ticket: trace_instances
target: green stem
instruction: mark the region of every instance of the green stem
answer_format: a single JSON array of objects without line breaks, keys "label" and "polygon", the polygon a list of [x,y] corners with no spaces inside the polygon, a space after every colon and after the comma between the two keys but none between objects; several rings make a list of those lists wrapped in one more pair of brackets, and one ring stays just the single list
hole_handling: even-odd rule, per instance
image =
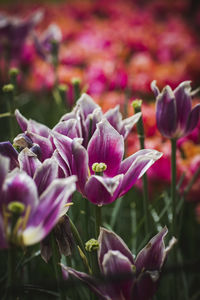
[{"label": "green stem", "polygon": [[[142,178],[143,186],[143,204],[144,216],[144,220],[145,234],[147,235],[149,230],[150,222],[149,214],[148,209],[149,198],[148,195],[148,181],[147,174],[145,173]],[[145,139],[144,126],[142,116],[141,116],[136,125],[140,144],[140,149],[145,149]],[[133,103],[133,105],[135,113],[141,112],[141,108],[142,102],[141,100],[135,100]]]},{"label": "green stem", "polygon": [[15,276],[15,253],[14,249],[11,244],[10,247],[8,250],[8,272],[7,283],[8,299],[11,300],[12,300],[14,295],[13,292],[14,285],[16,285]]},{"label": "green stem", "polygon": [[96,231],[96,238],[98,238],[100,230],[100,229],[102,222],[101,208],[103,207],[96,205],[95,208],[95,215],[96,219],[95,217],[96,223],[96,229],[95,227]]},{"label": "green stem", "polygon": [[61,267],[59,263],[60,263],[60,255],[58,249],[53,232],[51,234],[51,238],[52,256],[52,261],[55,274],[57,283],[57,287],[59,294],[60,297],[59,298],[60,300],[64,300],[66,299],[65,294],[61,287],[62,276],[62,272]]},{"label": "green stem", "polygon": [[71,228],[72,232],[73,235],[76,242],[84,254],[85,254],[85,248],[82,240],[76,227],[72,220],[69,218]]},{"label": "green stem", "polygon": [[171,139],[171,194],[172,212],[172,233],[175,237],[176,235],[176,139]]}]

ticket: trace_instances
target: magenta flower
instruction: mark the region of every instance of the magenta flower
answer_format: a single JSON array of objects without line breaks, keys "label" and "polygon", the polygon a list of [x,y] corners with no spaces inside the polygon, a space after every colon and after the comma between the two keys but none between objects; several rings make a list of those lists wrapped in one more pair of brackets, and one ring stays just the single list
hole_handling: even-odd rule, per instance
[{"label": "magenta flower", "polygon": [[165,226],[158,234],[154,236],[138,254],[135,258],[122,239],[118,235],[113,232],[103,228],[101,228],[98,240],[99,244],[98,257],[98,261],[100,272],[106,280],[103,282],[97,281],[95,278],[84,273],[62,265],[64,276],[68,278],[68,274],[69,274],[79,279],[89,286],[90,289],[97,294],[100,299],[107,300],[132,300],[130,299],[139,300],[151,300],[156,291],[161,270],[166,258],[167,254],[176,241],[173,237],[166,249],[164,242],[164,238],[168,231]]},{"label": "magenta flower", "polygon": [[59,154],[57,157],[61,168],[63,168],[64,173],[70,175],[72,174],[77,175],[78,180],[77,185],[79,190],[88,200],[97,205],[103,205],[108,204],[114,201],[119,197],[123,196],[133,185],[148,169],[152,164],[162,156],[162,153],[155,150],[145,149],[137,152],[124,160],[123,161],[124,149],[124,141],[123,136],[118,133],[109,123],[105,118],[101,122],[96,125],[96,129],[90,140],[86,150],[81,144],[81,139],[76,139],[72,140],[61,134],[53,132],[54,142]]},{"label": "magenta flower", "polygon": [[200,104],[197,104],[192,110],[192,103],[191,98],[199,89],[192,92],[191,89],[190,81],[185,81],[180,84],[173,92],[169,85],[167,86],[160,92],[156,84],[156,81],[152,81],[151,87],[156,97],[156,116],[157,126],[162,135],[168,138],[177,138],[183,137],[190,133],[197,125],[197,124],[200,119]]},{"label": "magenta flower", "polygon": [[[67,212],[69,199],[75,189],[75,184],[76,178],[73,176],[66,179],[55,179],[55,174],[58,167],[56,161],[50,160],[46,160],[44,164],[37,168],[32,179],[27,173],[16,168],[12,172],[8,173],[10,163],[8,158],[0,155],[0,228],[0,248],[7,248],[10,244],[25,245],[31,245],[37,243],[45,238],[63,215]],[[35,165],[31,158],[27,156],[27,160],[23,160],[23,165],[28,164],[32,173],[31,169]],[[22,157],[24,153],[20,153]]]}]

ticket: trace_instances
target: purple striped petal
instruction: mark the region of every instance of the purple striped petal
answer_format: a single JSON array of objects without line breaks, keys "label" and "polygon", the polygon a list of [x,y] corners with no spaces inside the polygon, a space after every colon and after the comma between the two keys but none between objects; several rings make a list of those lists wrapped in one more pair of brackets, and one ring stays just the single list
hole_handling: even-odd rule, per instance
[{"label": "purple striped petal", "polygon": [[5,200],[7,204],[13,201],[23,202],[26,206],[29,205],[34,208],[38,203],[38,198],[37,189],[35,184],[32,178],[25,173],[25,172],[15,169],[9,174],[4,182],[3,189],[4,194],[5,192]]},{"label": "purple striped petal", "polygon": [[118,235],[111,231],[104,228],[100,228],[100,234],[98,240],[99,244],[98,257],[99,265],[102,271],[103,271],[102,265],[105,254],[110,250],[116,250],[126,257],[127,257],[131,264],[134,265],[134,260],[133,256],[131,252],[128,248],[126,244],[124,242]]},{"label": "purple striped petal", "polygon": [[38,167],[33,178],[37,186],[38,190],[38,194],[41,195],[43,191],[45,191],[54,179],[57,178],[58,174],[58,165],[55,159],[55,158],[52,157],[52,158],[45,160],[43,164],[40,164],[40,167]]},{"label": "purple striped petal", "polygon": [[187,123],[186,124],[185,133],[187,134],[191,132],[197,125],[200,119],[200,104],[197,104],[191,111],[188,117]]},{"label": "purple striped petal", "polygon": [[31,245],[36,243],[40,241],[48,235],[48,234],[56,224],[61,216],[65,214],[68,209],[67,203],[70,197],[75,190],[75,185],[76,177],[72,176],[65,179],[55,179],[47,189],[43,193],[40,198],[40,203],[32,215],[29,219],[27,226],[22,236],[24,245]]},{"label": "purple striped petal", "polygon": [[88,115],[92,113],[96,108],[99,108],[99,105],[94,102],[93,100],[88,94],[84,93],[83,93],[80,98],[77,102],[77,106],[81,111],[83,118],[86,119]]},{"label": "purple striped petal", "polygon": [[44,160],[51,157],[53,153],[54,150],[51,142],[50,139],[47,138],[42,136],[35,133],[29,132],[25,133],[32,139],[34,143],[39,145],[40,149],[40,157],[41,161],[45,161]]},{"label": "purple striped petal", "polygon": [[[120,197],[124,195],[134,184],[136,180],[143,176],[144,174],[163,154],[155,150],[149,150],[148,149],[139,151],[143,155],[138,155],[137,153],[129,158],[126,159],[123,165],[122,165],[120,169],[121,171],[125,171],[126,170],[120,190],[121,190],[119,197],[120,195]],[[127,169],[129,163],[130,167]],[[131,165],[130,165],[131,161],[133,161]],[[147,152],[144,155],[143,153]]]},{"label": "purple striped petal", "polygon": [[9,165],[10,170],[12,170],[17,167],[19,167],[18,156],[18,152],[16,150],[9,141],[5,141],[7,142],[1,142],[0,145],[0,154],[4,156],[4,157],[8,157],[9,158],[10,166]]},{"label": "purple striped petal", "polygon": [[67,267],[61,264],[62,269],[64,277],[68,280],[69,274],[80,280],[86,284],[92,291],[98,295],[99,299],[106,300],[111,300],[110,296],[108,295],[107,294],[103,285],[103,284],[101,285],[91,276],[85,273],[77,271],[69,267]]},{"label": "purple striped petal", "polygon": [[160,94],[158,95],[156,103],[156,116],[157,126],[162,135],[163,135],[170,138],[172,137],[176,130],[177,119],[176,106],[175,98],[173,93],[170,87],[166,86]]},{"label": "purple striped petal", "polygon": [[15,116],[19,125],[23,132],[25,132],[27,130],[28,124],[28,120],[20,113],[18,109],[16,109],[15,112]]},{"label": "purple striped petal", "polygon": [[191,110],[191,98],[190,94],[191,90],[191,84],[190,86],[191,81],[183,81],[174,91],[174,93],[176,101],[177,117],[177,125],[181,130],[185,128],[187,120]]},{"label": "purple striped petal", "polygon": [[73,165],[72,167],[74,176],[75,175],[77,175],[78,179],[77,183],[77,187],[80,192],[84,194],[84,188],[89,174],[88,173],[88,155],[86,150],[77,140],[73,140],[72,145],[73,161]]},{"label": "purple striped petal", "polygon": [[72,139],[78,137],[80,137],[80,133],[79,131],[78,124],[77,120],[73,119],[71,119],[66,121],[60,122],[53,128],[53,131],[55,131],[65,136],[67,136]]},{"label": "purple striped petal", "polygon": [[132,278],[126,279],[128,278],[126,278],[129,274],[131,278],[132,271],[132,264],[129,259],[120,252],[121,251],[115,250],[110,250],[104,255],[102,265],[103,273],[107,276],[119,276],[120,278],[114,282],[108,277],[111,281],[107,288],[108,291],[109,289],[109,295],[112,295],[112,299],[124,299],[131,299],[131,293],[133,284],[133,280]]},{"label": "purple striped petal", "polygon": [[72,139],[61,134],[56,132],[52,132],[53,140],[54,143],[60,155],[66,164],[70,171],[71,171],[72,157]]},{"label": "purple striped petal", "polygon": [[102,162],[106,164],[107,168],[104,174],[111,177],[117,175],[123,156],[124,152],[124,142],[123,138],[109,123],[105,118],[104,120],[97,124],[97,128],[90,141],[88,145],[89,165],[91,173],[93,175],[92,167],[93,163],[98,163]]},{"label": "purple striped petal", "polygon": [[35,154],[30,150],[28,148],[24,148],[19,154],[18,158],[19,162],[20,170],[24,171],[31,177],[33,177],[36,170],[41,164],[41,163],[38,159],[36,154]]},{"label": "purple striped petal", "polygon": [[59,166],[58,173],[58,177],[60,178],[64,178],[70,176],[71,174],[72,176],[71,171],[69,167],[65,161],[64,160],[59,153],[57,149],[55,150],[53,155],[57,162]]},{"label": "purple striped petal", "polygon": [[110,203],[117,199],[119,192],[122,180],[123,180],[123,175],[118,175],[112,178],[99,176],[92,175],[87,182],[85,186],[85,195],[87,199],[96,205],[105,205]]},{"label": "purple striped petal", "polygon": [[34,133],[38,135],[40,135],[44,137],[48,138],[50,131],[50,129],[45,125],[30,119],[28,122],[27,132],[28,131]]},{"label": "purple striped petal", "polygon": [[153,237],[145,247],[141,250],[137,256],[135,264],[136,266],[137,273],[139,273],[143,270],[160,270],[163,264],[165,257],[165,249],[164,238],[169,230],[165,226],[157,235]]},{"label": "purple striped petal", "polygon": [[122,123],[122,128],[120,134],[123,135],[123,136],[125,140],[132,129],[135,124],[137,123],[141,116],[141,113],[139,112],[130,117],[123,120]]}]

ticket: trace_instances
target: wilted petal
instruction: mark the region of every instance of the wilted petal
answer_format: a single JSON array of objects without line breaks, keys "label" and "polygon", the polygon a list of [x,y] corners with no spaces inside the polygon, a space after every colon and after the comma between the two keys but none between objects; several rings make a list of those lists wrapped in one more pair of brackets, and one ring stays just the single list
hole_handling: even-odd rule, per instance
[{"label": "wilted petal", "polygon": [[105,300],[113,300],[107,294],[104,287],[99,284],[94,278],[85,273],[77,271],[69,267],[67,267],[61,264],[62,269],[64,277],[66,278],[70,277],[68,276],[69,274],[71,275],[85,283],[93,292],[97,294],[100,299]]},{"label": "wilted petal", "polygon": [[48,236],[42,240],[40,245],[41,249],[41,256],[43,260],[44,260],[47,264],[52,255],[51,241],[51,237],[50,235]]},{"label": "wilted petal", "polygon": [[33,178],[37,186],[38,190],[38,194],[41,195],[44,190],[45,192],[45,190],[58,175],[58,165],[55,159],[55,158],[51,157],[53,158],[48,159],[43,162],[43,164],[40,163],[40,167],[38,167]]},{"label": "wilted petal", "polygon": [[100,228],[100,234],[98,240],[100,247],[99,245],[98,255],[99,265],[102,271],[102,265],[104,257],[105,254],[110,250],[116,250],[126,257],[127,257],[131,264],[133,265],[134,263],[133,255],[124,242],[118,235],[111,231],[104,228]]},{"label": "wilted petal", "polygon": [[118,197],[121,184],[121,183],[123,179],[123,175],[119,175],[112,178],[99,176],[92,175],[88,180],[85,186],[85,195],[88,200],[97,205],[105,205],[110,203],[114,201]]},{"label": "wilted petal", "polygon": [[27,226],[22,236],[24,245],[31,245],[36,243],[42,240],[52,229],[58,221],[60,217],[64,215],[68,209],[67,203],[71,195],[75,190],[75,183],[76,177],[72,176],[65,179],[55,179],[47,189],[43,193],[40,198],[40,203],[34,212],[29,219]]},{"label": "wilted petal", "polygon": [[186,133],[187,134],[193,130],[197,125],[200,119],[200,104],[197,104],[192,110],[189,115],[188,118],[186,125],[185,131]]},{"label": "wilted petal", "polygon": [[43,161],[48,158],[52,156],[53,152],[53,148],[50,139],[47,138],[37,134],[31,132],[27,132],[27,134],[33,141],[35,143],[39,145],[41,153],[40,155],[41,157],[41,161]]},{"label": "wilted petal", "polygon": [[[144,150],[137,151],[140,152],[135,154],[134,155],[127,158],[124,163],[120,168],[120,171],[124,171],[126,170],[120,190],[120,197],[126,193],[134,184],[136,180],[143,176],[144,174],[163,154],[155,150],[146,149]],[[127,167],[131,162],[132,160],[132,163],[128,170]]]},{"label": "wilted petal", "polygon": [[33,177],[36,170],[41,164],[41,163],[38,159],[36,154],[35,154],[30,150],[27,147],[20,152],[18,157],[20,169],[21,170],[25,171],[30,177]]},{"label": "wilted petal", "polygon": [[88,145],[89,165],[91,173],[93,174],[92,167],[93,163],[104,163],[107,165],[107,169],[103,172],[108,176],[115,176],[119,169],[121,161],[123,157],[124,151],[124,142],[123,138],[109,123],[105,118],[104,120],[97,124],[97,128],[90,141]]},{"label": "wilted petal", "polygon": [[19,170],[15,169],[8,175],[4,183],[3,188],[4,193],[5,191],[6,198],[5,200],[7,204],[13,201],[21,202],[25,204],[26,206],[30,204],[30,206],[34,208],[38,203],[38,198],[36,186],[32,178],[22,171],[19,172]]},{"label": "wilted petal", "polygon": [[[128,258],[128,257],[124,256],[120,251],[116,250],[110,250],[104,255],[102,265],[103,274],[104,274],[109,277],[108,278],[108,283],[110,279],[110,283],[108,284],[109,294],[110,295],[112,295],[112,299],[130,299],[133,282],[133,278],[131,278],[131,275],[133,275],[132,266],[132,264]],[[120,278],[118,280],[114,278],[115,282],[112,282],[112,276],[115,277],[115,276]],[[129,278],[127,277],[130,276]]]},{"label": "wilted petal", "polygon": [[156,116],[157,126],[160,132],[165,136],[171,138],[175,132],[177,121],[177,117],[176,108],[175,97],[170,87],[166,86],[160,94],[158,95],[156,103]]},{"label": "wilted petal", "polygon": [[16,150],[9,141],[5,141],[7,142],[1,142],[0,145],[0,154],[4,156],[9,158],[9,169],[12,170],[17,167],[19,167],[18,156],[18,152]]},{"label": "wilted petal", "polygon": [[59,221],[56,225],[54,229],[54,235],[55,237],[59,248],[60,254],[62,254],[66,256],[68,256],[72,254],[72,249],[74,244],[73,235],[72,235],[70,223],[69,218],[67,215],[64,215]]},{"label": "wilted petal", "polygon": [[190,86],[191,81],[183,81],[174,91],[174,95],[176,99],[177,118],[177,126],[181,129],[185,128],[187,120],[191,110],[191,98],[190,94],[191,90],[191,84]]}]

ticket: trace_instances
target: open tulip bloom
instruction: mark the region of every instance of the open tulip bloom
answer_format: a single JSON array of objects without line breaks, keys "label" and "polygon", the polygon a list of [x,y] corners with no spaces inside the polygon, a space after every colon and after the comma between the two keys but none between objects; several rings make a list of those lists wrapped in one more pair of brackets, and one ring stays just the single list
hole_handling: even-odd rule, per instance
[{"label": "open tulip bloom", "polygon": [[88,285],[91,290],[98,295],[99,299],[110,300],[128,300],[132,299],[137,300],[151,300],[156,290],[162,267],[166,259],[167,254],[176,241],[175,238],[172,238],[168,247],[165,247],[164,238],[168,231],[165,226],[158,234],[154,236],[138,254],[135,258],[122,239],[118,235],[111,231],[103,228],[101,228],[98,240],[99,245],[98,254],[98,262],[100,273],[103,277],[104,281],[101,282],[93,277],[85,273],[77,271],[69,267],[62,265],[64,275],[67,279],[69,274],[79,279]]},{"label": "open tulip bloom", "polygon": [[156,97],[156,116],[157,126],[162,135],[168,138],[173,138],[177,139],[185,136],[191,132],[197,125],[197,124],[200,119],[200,104],[197,104],[192,110],[192,104],[191,97],[200,90],[191,91],[191,81],[185,81],[179,84],[179,85],[173,92],[169,85],[163,88],[162,92],[160,92],[156,84],[155,79],[151,84],[152,91],[153,91]]},{"label": "open tulip bloom", "polygon": [[155,150],[144,149],[137,152],[124,160],[123,161],[124,151],[124,141],[123,136],[118,133],[105,118],[97,124],[96,129],[89,142],[87,149],[82,146],[80,139],[71,140],[71,139],[59,133],[55,132],[53,134],[54,142],[59,154],[57,157],[61,167],[62,167],[65,174],[76,175],[78,179],[77,186],[79,190],[88,200],[97,205],[103,205],[108,204],[114,201],[119,197],[123,196],[133,185],[137,179],[141,177],[155,161],[161,157],[163,154]]},{"label": "open tulip bloom", "polygon": [[[8,173],[10,163],[8,158],[0,155],[0,248],[7,248],[10,244],[25,245],[31,245],[39,242],[47,236],[59,220],[67,211],[69,206],[69,199],[75,189],[75,175],[65,179],[54,179],[53,172],[56,172],[56,162],[51,161],[47,161],[42,165],[36,169],[33,180],[25,171],[21,171],[16,167],[12,172]],[[24,160],[24,164],[32,165],[33,164]]]}]

